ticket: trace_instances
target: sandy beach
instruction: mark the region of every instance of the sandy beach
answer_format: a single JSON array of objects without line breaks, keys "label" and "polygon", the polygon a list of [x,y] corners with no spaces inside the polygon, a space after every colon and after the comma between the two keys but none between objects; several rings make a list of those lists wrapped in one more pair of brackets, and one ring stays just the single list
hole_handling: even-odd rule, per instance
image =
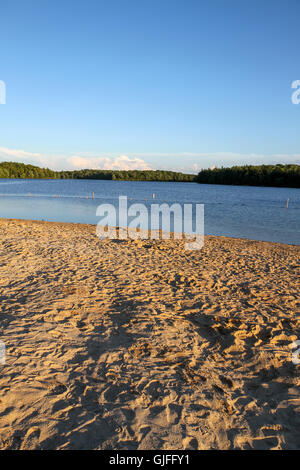
[{"label": "sandy beach", "polygon": [[0,283],[1,293],[0,340],[6,344],[6,365],[0,365],[0,449],[295,449],[300,447],[300,366],[292,362],[291,344],[300,338],[299,299],[300,247],[273,243],[208,236],[201,251],[185,251],[183,240],[99,240],[94,226],[86,225],[0,219]]}]

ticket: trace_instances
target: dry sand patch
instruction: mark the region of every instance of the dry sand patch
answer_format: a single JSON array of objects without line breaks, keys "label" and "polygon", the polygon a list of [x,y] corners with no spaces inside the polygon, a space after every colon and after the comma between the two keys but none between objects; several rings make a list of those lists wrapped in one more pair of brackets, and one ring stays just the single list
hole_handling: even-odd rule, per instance
[{"label": "dry sand patch", "polygon": [[0,336],[7,346],[7,364],[0,367],[0,448],[5,449],[272,449],[292,449],[300,447],[300,418],[299,365],[292,364],[290,344],[300,338],[299,299],[299,247],[279,244],[217,237],[206,237],[203,251],[186,251],[182,240],[115,241],[97,239],[95,227],[87,225],[8,220],[0,220],[0,297],[1,301]]}]

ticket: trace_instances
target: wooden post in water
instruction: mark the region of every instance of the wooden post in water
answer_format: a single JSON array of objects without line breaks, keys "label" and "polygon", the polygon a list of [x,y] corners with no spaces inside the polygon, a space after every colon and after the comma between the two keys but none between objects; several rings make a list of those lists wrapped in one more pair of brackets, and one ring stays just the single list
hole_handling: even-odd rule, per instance
[{"label": "wooden post in water", "polygon": [[94,192],[92,192],[92,198],[94,201]]},{"label": "wooden post in water", "polygon": [[288,198],[286,204],[286,208],[288,211],[288,207],[290,198]]}]

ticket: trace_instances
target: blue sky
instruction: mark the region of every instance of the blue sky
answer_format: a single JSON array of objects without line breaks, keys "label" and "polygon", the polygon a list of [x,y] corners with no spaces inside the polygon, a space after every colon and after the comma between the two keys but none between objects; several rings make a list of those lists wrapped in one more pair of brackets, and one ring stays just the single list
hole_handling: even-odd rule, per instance
[{"label": "blue sky", "polygon": [[0,160],[16,160],[57,169],[94,167],[99,168],[164,168],[194,172],[203,167],[251,163],[300,163],[300,105],[291,104],[292,82],[300,79],[299,42],[300,20],[300,0],[194,0],[88,0],[84,1],[68,0],[11,0],[1,4],[0,51],[0,79],[6,83],[6,105],[0,105]]}]

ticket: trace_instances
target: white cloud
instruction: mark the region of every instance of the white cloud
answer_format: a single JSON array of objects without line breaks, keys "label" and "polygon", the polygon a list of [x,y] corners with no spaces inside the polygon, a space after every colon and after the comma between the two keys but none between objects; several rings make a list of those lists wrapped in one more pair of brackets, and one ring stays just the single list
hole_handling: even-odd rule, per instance
[{"label": "white cloud", "polygon": [[36,165],[53,169],[59,169],[61,160],[65,158],[63,157],[43,154],[34,152],[30,152],[20,149],[11,149],[3,147],[0,147],[0,161],[14,161],[23,163]]},{"label": "white cloud", "polygon": [[152,167],[142,159],[135,157],[136,158],[131,158],[125,155],[114,158],[104,157],[96,157],[86,158],[79,156],[73,156],[68,158],[67,161],[73,168],[77,169],[88,168],[92,169],[119,170],[132,170],[136,169],[141,170],[145,170],[152,169]]},{"label": "white cloud", "polygon": [[11,149],[4,147],[0,147],[0,161],[14,161],[32,164],[57,170],[69,170],[90,168],[91,169],[139,170],[156,169],[161,169],[185,172],[186,173],[197,173],[203,168],[207,168],[248,164],[256,165],[261,164],[289,163],[300,164],[300,154],[256,154],[252,153],[246,154],[227,152],[205,153],[193,153],[189,152],[173,153],[131,153],[130,156],[126,155],[110,155],[82,153],[71,155],[55,155],[30,152],[20,149]]},{"label": "white cloud", "polygon": [[135,169],[144,170],[152,169],[152,166],[140,158],[136,157],[130,158],[129,156],[123,155],[115,157],[86,157],[78,155],[69,156],[63,155],[51,155],[29,152],[19,149],[9,149],[4,147],[0,147],[0,161],[14,161],[46,167],[56,170],[67,169],[71,170],[78,169],[98,169],[131,170]]},{"label": "white cloud", "polygon": [[23,150],[17,149],[10,149],[2,147],[0,147],[0,155],[1,159],[10,158],[14,158],[14,159],[18,158],[23,159],[34,158],[38,158],[42,155],[38,153],[33,153],[27,152]]}]

